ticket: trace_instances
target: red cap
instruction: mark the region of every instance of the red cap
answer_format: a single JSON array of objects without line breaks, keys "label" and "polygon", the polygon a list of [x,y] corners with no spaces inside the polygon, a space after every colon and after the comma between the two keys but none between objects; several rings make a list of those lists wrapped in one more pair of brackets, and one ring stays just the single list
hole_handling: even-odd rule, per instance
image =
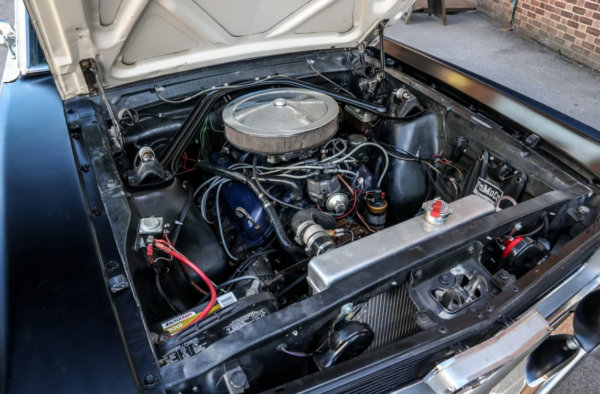
[{"label": "red cap", "polygon": [[523,240],[523,237],[515,237],[512,241],[508,239],[504,241],[505,250],[503,252],[501,257],[506,258],[515,246],[522,240]]},{"label": "red cap", "polygon": [[430,214],[431,216],[436,218],[440,217],[440,213],[442,206],[442,202],[441,200],[437,200],[434,204],[433,208]]}]

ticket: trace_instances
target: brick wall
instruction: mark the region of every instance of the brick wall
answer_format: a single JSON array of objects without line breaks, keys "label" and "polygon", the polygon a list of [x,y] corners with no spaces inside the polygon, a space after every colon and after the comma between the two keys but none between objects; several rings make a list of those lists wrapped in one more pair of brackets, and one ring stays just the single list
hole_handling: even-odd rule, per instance
[{"label": "brick wall", "polygon": [[[597,70],[600,70],[600,0],[519,0],[515,16],[515,30],[528,36],[560,52],[566,56]],[[478,0],[477,10],[507,25],[510,20],[512,11],[512,1],[506,0]]]}]

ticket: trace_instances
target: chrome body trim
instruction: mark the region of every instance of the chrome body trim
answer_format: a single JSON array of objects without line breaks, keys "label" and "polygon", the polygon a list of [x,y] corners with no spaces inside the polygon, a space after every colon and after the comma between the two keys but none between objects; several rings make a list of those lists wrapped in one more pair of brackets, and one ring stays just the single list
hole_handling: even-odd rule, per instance
[{"label": "chrome body trim", "polygon": [[22,48],[23,44],[29,46],[31,34],[36,34],[30,30],[29,16],[22,0],[15,0],[15,28],[17,36],[17,55],[19,67],[21,75],[30,75],[48,72],[49,68],[48,65],[30,65],[31,60],[30,57],[30,51]]},{"label": "chrome body trim", "polygon": [[[600,253],[596,252],[583,266],[568,277],[561,284],[546,295],[531,308],[528,312],[524,314],[522,319],[532,313],[544,318],[550,326],[554,327],[561,322],[563,317],[574,309],[581,299],[596,289],[600,284]],[[479,394],[486,394],[503,379],[523,360],[537,347],[538,343],[533,343],[529,348],[524,348],[509,361],[494,372],[485,377],[479,386],[458,391],[459,387],[454,391],[448,391],[444,393]],[[585,356],[586,352],[580,352],[566,367],[539,387],[537,393],[542,394],[550,393]],[[396,391],[392,394],[430,394],[440,392],[434,390],[425,382],[429,375],[424,380]],[[468,350],[489,346],[488,340]],[[441,366],[457,357],[462,356],[465,352],[440,364]],[[456,384],[467,379],[460,377],[455,380]],[[509,326],[506,331],[511,330],[513,326]],[[452,382],[448,379],[447,383]]]},{"label": "chrome body trim", "polygon": [[453,393],[479,387],[508,362],[517,358],[533,349],[551,334],[552,328],[541,314],[536,311],[530,311],[509,327],[492,338],[457,355],[439,364],[424,378],[424,382],[433,389],[434,393],[441,394]]}]

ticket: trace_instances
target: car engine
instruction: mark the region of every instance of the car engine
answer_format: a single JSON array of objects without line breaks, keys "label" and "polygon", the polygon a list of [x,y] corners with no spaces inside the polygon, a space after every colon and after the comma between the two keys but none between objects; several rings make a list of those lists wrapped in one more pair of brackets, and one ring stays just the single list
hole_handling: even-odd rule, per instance
[{"label": "car engine", "polygon": [[[147,327],[147,335],[171,392],[242,393],[274,389],[289,382],[377,350],[470,313],[477,313],[573,236],[579,223],[586,221],[586,211],[571,204],[555,205],[517,222],[506,223],[500,230],[452,244],[456,232],[547,193],[581,187],[577,181],[524,145],[522,141],[457,104],[441,104],[424,85],[410,82],[400,73],[382,73],[381,61],[345,52],[344,70],[322,76],[310,62],[298,62],[306,72],[290,77],[280,74],[258,77],[255,69],[239,82],[227,81],[184,98],[170,99],[169,88],[154,86],[150,95],[158,99],[140,106],[125,106],[136,101],[123,94],[118,118],[106,128],[101,141],[85,136],[92,157],[102,145],[120,153],[112,156],[127,201],[120,211],[106,206],[114,231],[125,214],[129,220],[115,239],[123,241],[129,284],[134,290]],[[430,254],[422,246],[453,245],[449,254]],[[388,277],[381,273],[402,267],[404,274]],[[347,301],[328,309],[326,299]],[[276,320],[294,329],[274,329]]]}]

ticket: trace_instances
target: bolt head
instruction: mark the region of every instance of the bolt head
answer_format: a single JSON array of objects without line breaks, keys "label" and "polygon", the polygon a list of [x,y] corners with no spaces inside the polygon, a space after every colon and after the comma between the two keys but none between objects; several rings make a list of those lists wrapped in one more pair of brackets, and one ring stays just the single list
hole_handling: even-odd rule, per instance
[{"label": "bolt head", "polygon": [[422,323],[425,323],[430,322],[431,319],[427,313],[419,313],[417,316],[418,321]]},{"label": "bolt head", "polygon": [[143,162],[153,161],[155,158],[155,154],[153,150],[148,146],[144,146],[138,151],[138,155]]},{"label": "bolt head", "polygon": [[420,279],[423,277],[423,273],[422,270],[418,269],[419,270],[414,271],[413,275],[415,279]]},{"label": "bolt head", "polygon": [[349,303],[349,304],[344,305],[341,310],[343,314],[348,315],[352,312],[353,308],[353,304]]},{"label": "bolt head", "polygon": [[346,205],[344,203],[340,202],[339,202],[334,205],[334,211],[338,214],[342,214],[344,213],[346,209]]},{"label": "bolt head", "polygon": [[236,371],[231,374],[229,381],[232,387],[238,389],[243,388],[246,384],[246,377],[244,373],[240,371]]},{"label": "bolt head", "polygon": [[147,388],[155,388],[157,385],[158,381],[157,377],[153,374],[149,374],[145,376],[143,380],[144,386]]},{"label": "bolt head", "polygon": [[154,157],[151,153],[145,153],[142,158],[143,160],[143,161],[147,162],[148,161],[152,161]]},{"label": "bolt head", "polygon": [[519,222],[515,224],[514,228],[516,231],[520,231],[521,230],[523,226],[522,227],[522,223]]}]

